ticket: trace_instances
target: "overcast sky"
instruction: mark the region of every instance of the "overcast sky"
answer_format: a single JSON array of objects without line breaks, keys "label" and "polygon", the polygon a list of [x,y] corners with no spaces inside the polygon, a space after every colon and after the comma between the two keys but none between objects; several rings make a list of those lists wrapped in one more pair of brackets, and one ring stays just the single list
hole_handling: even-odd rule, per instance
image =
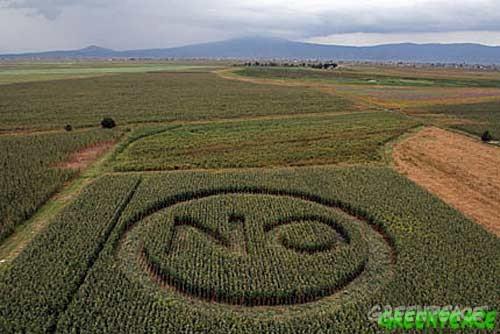
[{"label": "overcast sky", "polygon": [[286,38],[294,40],[350,45],[369,45],[399,42],[444,42],[473,42],[491,45],[500,45],[500,0],[292,0],[79,0],[0,0],[0,53],[60,49],[74,49],[93,44],[116,49],[129,49],[167,47],[239,37],[260,35]]}]

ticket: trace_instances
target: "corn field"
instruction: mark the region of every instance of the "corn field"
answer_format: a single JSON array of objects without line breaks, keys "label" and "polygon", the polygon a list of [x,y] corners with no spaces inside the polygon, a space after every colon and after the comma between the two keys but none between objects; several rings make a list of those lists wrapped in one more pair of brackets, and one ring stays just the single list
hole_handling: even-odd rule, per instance
[{"label": "corn field", "polygon": [[0,333],[7,333],[309,333],[377,333],[382,331],[367,318],[372,305],[488,305],[498,308],[499,287],[492,278],[500,276],[497,262],[500,249],[499,240],[451,208],[389,169],[382,167],[317,167],[260,171],[202,172],[181,172],[153,175],[136,175],[104,176],[86,189],[0,276]]},{"label": "corn field", "polygon": [[67,181],[78,172],[74,170],[59,168],[56,165],[68,158],[71,153],[100,142],[112,140],[117,137],[119,133],[99,130],[90,130],[81,132],[44,134],[21,136],[0,136],[0,164],[1,168],[0,179],[0,242],[11,234],[17,225],[29,218],[45,202]]}]

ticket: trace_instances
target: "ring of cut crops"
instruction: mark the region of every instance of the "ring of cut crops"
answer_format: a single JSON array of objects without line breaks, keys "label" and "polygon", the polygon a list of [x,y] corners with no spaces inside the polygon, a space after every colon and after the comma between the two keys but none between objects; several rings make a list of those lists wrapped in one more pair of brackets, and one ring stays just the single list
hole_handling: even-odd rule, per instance
[{"label": "ring of cut crops", "polygon": [[[391,251],[383,236],[362,219],[353,217],[334,205],[325,205],[320,198],[312,198],[270,190],[255,189],[247,192],[232,192],[224,190],[215,190],[190,195],[179,195],[177,200],[159,204],[154,212],[140,214],[124,238],[125,243],[134,245],[120,255],[126,261],[138,259],[140,269],[146,272],[152,281],[171,292],[173,290],[185,297],[226,304],[248,306],[274,306],[310,303],[335,294],[339,290],[346,289],[365,271],[368,261],[380,263],[391,263],[388,255]],[[370,242],[377,243],[376,248],[384,248],[389,251],[376,254],[370,253]],[[368,241],[366,235],[372,236]]]}]

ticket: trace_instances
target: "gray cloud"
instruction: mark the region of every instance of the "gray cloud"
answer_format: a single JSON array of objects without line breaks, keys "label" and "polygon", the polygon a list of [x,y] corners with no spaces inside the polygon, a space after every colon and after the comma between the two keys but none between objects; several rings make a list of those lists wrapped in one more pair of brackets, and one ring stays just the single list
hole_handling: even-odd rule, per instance
[{"label": "gray cloud", "polygon": [[[455,0],[409,0],[405,1],[379,0],[280,0],[140,0],[0,0],[0,48],[23,49],[32,44],[34,49],[46,45],[58,45],[71,47],[75,44],[100,44],[115,48],[162,47],[248,35],[271,35],[295,39],[306,39],[337,34],[370,33],[392,34],[397,33],[435,33],[465,31],[500,31],[500,0],[461,0],[459,5]],[[16,33],[22,33],[26,38],[19,42],[12,36]],[[50,36],[45,35],[40,42],[39,31],[53,32]]]},{"label": "gray cloud", "polygon": [[220,16],[192,18],[199,24],[237,30],[244,30],[250,28],[264,33],[270,30],[283,31],[296,36],[306,37],[344,33],[354,33],[361,32],[368,33],[421,32],[468,31],[500,30],[500,1],[494,0],[462,0],[458,6],[456,1],[444,1],[417,1],[396,5],[395,1],[388,2],[368,1],[357,1],[363,5],[343,6],[337,7],[335,2],[316,7],[304,4],[302,12],[300,6],[272,5],[238,8],[237,15],[226,15],[224,10],[220,10]]},{"label": "gray cloud", "polygon": [[76,6],[85,6],[87,7],[102,6],[102,2],[94,0],[2,0],[5,4],[4,8],[13,9],[24,9],[32,12],[37,15],[40,15],[44,17],[49,20],[54,20],[58,18],[61,14],[65,7]]}]

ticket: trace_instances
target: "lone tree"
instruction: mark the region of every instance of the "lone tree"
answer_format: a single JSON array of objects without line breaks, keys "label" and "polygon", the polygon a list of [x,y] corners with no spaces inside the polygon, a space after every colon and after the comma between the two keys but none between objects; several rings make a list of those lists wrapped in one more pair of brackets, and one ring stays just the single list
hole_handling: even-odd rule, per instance
[{"label": "lone tree", "polygon": [[482,135],[481,139],[482,139],[483,142],[489,142],[493,140],[493,138],[490,132],[489,131],[485,131]]},{"label": "lone tree", "polygon": [[117,126],[115,122],[112,118],[106,117],[101,122],[102,129],[103,128],[107,129],[111,129]]},{"label": "lone tree", "polygon": [[72,131],[73,127],[72,129],[72,126],[69,124],[65,126],[64,129],[69,132]]}]

